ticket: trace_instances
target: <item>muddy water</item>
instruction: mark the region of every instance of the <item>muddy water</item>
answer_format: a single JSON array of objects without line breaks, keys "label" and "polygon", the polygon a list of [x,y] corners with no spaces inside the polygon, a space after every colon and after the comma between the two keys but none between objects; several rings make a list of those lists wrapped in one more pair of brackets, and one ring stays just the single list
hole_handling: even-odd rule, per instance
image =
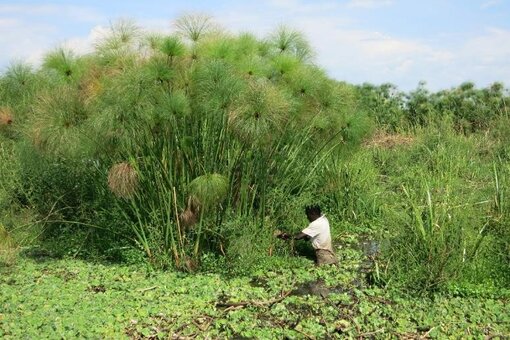
[{"label": "muddy water", "polygon": [[[301,296],[310,295],[325,297],[332,293],[344,293],[349,291],[353,288],[360,288],[366,284],[371,272],[374,270],[375,262],[380,250],[380,243],[375,240],[367,238],[363,238],[355,248],[360,250],[364,255],[359,267],[358,266],[356,278],[351,282],[349,286],[343,286],[327,287],[323,280],[305,282],[292,291],[291,295]],[[348,245],[348,247],[352,247],[352,245]]]},{"label": "muddy water", "polygon": [[365,239],[360,242],[360,247],[366,257],[372,257],[378,255],[380,249],[380,245],[378,241],[370,239]]}]

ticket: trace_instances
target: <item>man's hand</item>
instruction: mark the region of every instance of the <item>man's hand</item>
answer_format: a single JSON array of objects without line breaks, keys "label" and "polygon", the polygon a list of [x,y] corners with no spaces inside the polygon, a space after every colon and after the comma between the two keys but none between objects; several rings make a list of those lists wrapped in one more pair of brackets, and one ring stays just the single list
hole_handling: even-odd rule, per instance
[{"label": "man's hand", "polygon": [[283,233],[281,234],[277,237],[283,240],[288,240],[292,238],[292,236],[286,233]]},{"label": "man's hand", "polygon": [[292,236],[287,233],[283,232],[279,230],[277,230],[274,232],[274,236],[278,238],[283,240],[287,240],[291,238]]}]

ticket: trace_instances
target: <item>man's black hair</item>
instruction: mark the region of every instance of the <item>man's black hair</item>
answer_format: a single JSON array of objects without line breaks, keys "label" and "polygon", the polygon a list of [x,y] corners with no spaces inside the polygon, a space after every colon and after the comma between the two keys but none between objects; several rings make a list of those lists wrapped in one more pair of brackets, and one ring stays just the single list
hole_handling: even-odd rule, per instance
[{"label": "man's black hair", "polygon": [[312,215],[321,216],[322,214],[321,209],[319,205],[315,204],[316,205],[309,205],[305,207],[305,212],[307,215],[312,214]]}]

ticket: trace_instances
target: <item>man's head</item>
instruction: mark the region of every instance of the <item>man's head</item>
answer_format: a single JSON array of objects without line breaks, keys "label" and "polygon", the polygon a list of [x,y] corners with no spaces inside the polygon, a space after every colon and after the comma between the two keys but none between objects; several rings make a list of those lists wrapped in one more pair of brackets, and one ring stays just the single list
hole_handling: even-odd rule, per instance
[{"label": "man's head", "polygon": [[312,222],[314,221],[322,215],[321,210],[319,205],[310,205],[306,207],[305,208],[305,212],[309,221]]}]

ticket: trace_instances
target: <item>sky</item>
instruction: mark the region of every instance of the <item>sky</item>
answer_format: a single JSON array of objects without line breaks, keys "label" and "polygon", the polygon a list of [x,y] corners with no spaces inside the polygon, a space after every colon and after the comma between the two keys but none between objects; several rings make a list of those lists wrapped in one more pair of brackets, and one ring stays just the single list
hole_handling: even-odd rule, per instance
[{"label": "sky", "polygon": [[312,1],[298,0],[219,1],[193,0],[182,1],[160,0],[129,1],[125,0],[29,1],[14,1],[0,0],[0,72],[4,72],[14,62],[26,62],[38,67],[45,53],[62,46],[73,49],[77,53],[89,53],[94,43],[107,31],[110,24],[121,18],[130,18],[146,30],[172,33],[174,19],[186,13],[202,13],[212,16],[216,22],[232,33],[251,32],[262,38],[283,24],[300,31],[305,35],[316,53],[314,62],[325,70],[333,78],[355,84],[368,83],[377,84],[392,83],[405,92],[415,89],[420,81],[425,81],[427,88],[433,91],[450,88],[470,80],[480,87],[485,87],[498,80],[510,87],[510,0],[345,0],[341,1],[319,0]]}]

